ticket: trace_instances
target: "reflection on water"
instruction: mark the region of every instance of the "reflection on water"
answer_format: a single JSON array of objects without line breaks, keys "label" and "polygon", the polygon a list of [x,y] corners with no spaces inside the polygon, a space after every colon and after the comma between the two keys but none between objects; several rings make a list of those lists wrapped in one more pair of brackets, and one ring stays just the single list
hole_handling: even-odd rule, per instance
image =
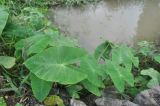
[{"label": "reflection on water", "polygon": [[135,43],[137,41],[145,40],[152,41],[160,41],[160,8],[159,3],[160,5],[160,0],[149,0],[145,1],[145,3],[143,9],[143,13],[139,16],[140,18],[138,22],[138,26],[136,32],[136,36],[134,38]]},{"label": "reflection on water", "polygon": [[123,43],[131,45],[133,45],[137,42],[143,40],[147,40],[152,41],[160,39],[160,0],[107,0],[99,3],[95,5],[88,5],[84,7],[78,8],[60,8],[52,9],[50,13],[50,19],[64,32],[74,37],[77,37],[81,46],[86,48],[91,51],[95,49],[95,47],[101,43],[105,40],[110,40],[116,43]]}]

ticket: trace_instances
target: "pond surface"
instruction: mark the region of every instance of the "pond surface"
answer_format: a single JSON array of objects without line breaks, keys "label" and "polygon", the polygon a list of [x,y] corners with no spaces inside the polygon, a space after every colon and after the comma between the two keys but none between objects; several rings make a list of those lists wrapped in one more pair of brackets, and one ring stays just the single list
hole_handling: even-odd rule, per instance
[{"label": "pond surface", "polygon": [[143,40],[150,41],[154,41],[159,42],[160,40],[160,0],[105,0],[107,1],[102,1],[94,5],[93,4],[82,6],[84,7],[74,8],[59,7],[57,8],[51,9],[50,13],[50,17],[51,21],[55,23],[60,29],[60,30],[66,34],[71,36],[77,38],[81,46],[88,49],[89,51],[93,51],[96,47],[98,45],[106,40],[109,40],[115,43],[124,43],[133,46],[138,42]]}]

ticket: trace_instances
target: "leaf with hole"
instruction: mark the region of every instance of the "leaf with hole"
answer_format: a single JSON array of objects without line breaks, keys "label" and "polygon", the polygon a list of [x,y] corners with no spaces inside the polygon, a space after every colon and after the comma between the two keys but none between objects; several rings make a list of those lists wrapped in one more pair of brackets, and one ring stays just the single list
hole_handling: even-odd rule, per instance
[{"label": "leaf with hole", "polygon": [[100,58],[105,59],[109,59],[110,55],[113,45],[111,42],[107,41],[105,41],[105,42],[99,45],[96,49],[94,55],[97,60],[100,60]]}]

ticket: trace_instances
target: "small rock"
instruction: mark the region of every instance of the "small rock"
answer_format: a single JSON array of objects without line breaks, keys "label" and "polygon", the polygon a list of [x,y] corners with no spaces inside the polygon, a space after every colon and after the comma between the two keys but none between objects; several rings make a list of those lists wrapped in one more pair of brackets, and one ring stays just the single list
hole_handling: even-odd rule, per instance
[{"label": "small rock", "polygon": [[83,102],[79,100],[71,99],[70,101],[70,105],[73,106],[85,106],[87,105]]},{"label": "small rock", "polygon": [[136,96],[134,100],[134,103],[139,104],[141,106],[160,106],[160,86],[156,87],[154,87],[154,88],[143,91]]},{"label": "small rock", "polygon": [[92,94],[89,95],[87,95],[81,98],[83,99],[80,100],[84,101],[84,103],[88,106],[97,106],[95,102],[94,102],[97,98],[98,97]]},{"label": "small rock", "polygon": [[97,105],[98,106],[140,106],[138,105],[133,103],[127,100],[122,100],[109,98],[103,97],[101,98],[99,98],[95,100],[95,101]]},{"label": "small rock", "polygon": [[117,99],[119,95],[118,94],[115,88],[116,87],[110,86],[112,87],[108,87],[104,89],[102,93],[102,97],[110,98],[115,99]]},{"label": "small rock", "polygon": [[121,100],[117,99],[119,95],[114,87],[109,87],[107,88],[106,88],[103,90],[102,97],[95,100],[96,105],[99,106],[140,106],[138,105],[133,103],[128,100]]}]

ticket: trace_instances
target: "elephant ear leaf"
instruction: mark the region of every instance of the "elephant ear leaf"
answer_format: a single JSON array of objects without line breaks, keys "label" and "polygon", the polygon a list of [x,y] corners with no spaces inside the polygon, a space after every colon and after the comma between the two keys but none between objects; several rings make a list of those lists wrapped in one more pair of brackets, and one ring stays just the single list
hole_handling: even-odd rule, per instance
[{"label": "elephant ear leaf", "polygon": [[85,89],[86,89],[90,92],[96,95],[97,96],[101,96],[101,92],[99,88],[91,83],[87,80],[85,80],[81,82]]},{"label": "elephant ear leaf", "polygon": [[79,82],[85,79],[88,76],[85,74],[80,72],[78,69],[74,68],[76,66],[80,63],[81,58],[86,55],[86,51],[84,49],[73,47],[51,47],[38,54],[33,56],[30,58],[24,63],[27,68],[34,74],[39,78],[45,80],[45,81],[58,82],[61,84],[74,84]]},{"label": "elephant ear leaf", "polygon": [[16,59],[14,57],[4,56],[0,56],[0,65],[4,66],[6,68],[12,68],[14,66],[15,62]]},{"label": "elephant ear leaf", "polygon": [[72,98],[76,98],[79,99],[80,97],[78,93],[79,91],[83,89],[80,85],[71,85],[66,88],[69,94]]},{"label": "elephant ear leaf", "polygon": [[105,69],[106,74],[108,74],[111,78],[116,88],[121,92],[123,92],[125,87],[124,88],[125,84],[125,83],[122,76],[123,76],[121,72],[117,69],[119,69],[119,66],[114,64],[113,62],[109,61],[108,61],[106,65],[106,71]]},{"label": "elephant ear leaf", "polygon": [[42,52],[46,47],[47,49],[47,47],[51,40],[49,37],[49,36],[44,35],[40,34],[39,35],[35,35],[25,39],[22,39],[15,44],[16,51],[24,49],[23,50],[23,52],[27,55],[31,55],[29,54],[36,53],[34,54]]},{"label": "elephant ear leaf", "polygon": [[0,35],[1,35],[4,28],[7,22],[9,14],[5,9],[5,8],[0,6]]},{"label": "elephant ear leaf", "polygon": [[52,86],[52,82],[45,81],[36,77],[34,74],[31,74],[30,77],[32,90],[35,97],[41,102],[48,96],[50,89],[51,91]]},{"label": "elephant ear leaf", "polygon": [[159,86],[160,82],[160,73],[152,68],[144,70],[141,71],[141,75],[146,75],[151,77],[152,79],[148,82],[147,86],[150,88],[152,88],[156,86]]},{"label": "elephant ear leaf", "polygon": [[88,81],[94,85],[101,88],[104,88],[105,85],[103,84],[102,75],[103,77],[105,73],[103,71],[100,67],[98,63],[95,58],[91,55],[90,55],[86,56],[86,57],[82,59],[81,64],[81,72],[86,73],[88,77],[87,78]]},{"label": "elephant ear leaf", "polygon": [[123,92],[125,88],[125,83],[127,82],[130,86],[134,86],[134,77],[131,71],[132,69],[133,64],[134,66],[138,67],[139,63],[139,61],[137,57],[135,57],[133,52],[131,48],[127,46],[123,45],[120,46],[116,46],[112,49],[111,58],[112,56],[111,60],[106,61],[106,71],[105,69],[106,74],[108,74],[111,78],[116,88],[121,92]]}]

